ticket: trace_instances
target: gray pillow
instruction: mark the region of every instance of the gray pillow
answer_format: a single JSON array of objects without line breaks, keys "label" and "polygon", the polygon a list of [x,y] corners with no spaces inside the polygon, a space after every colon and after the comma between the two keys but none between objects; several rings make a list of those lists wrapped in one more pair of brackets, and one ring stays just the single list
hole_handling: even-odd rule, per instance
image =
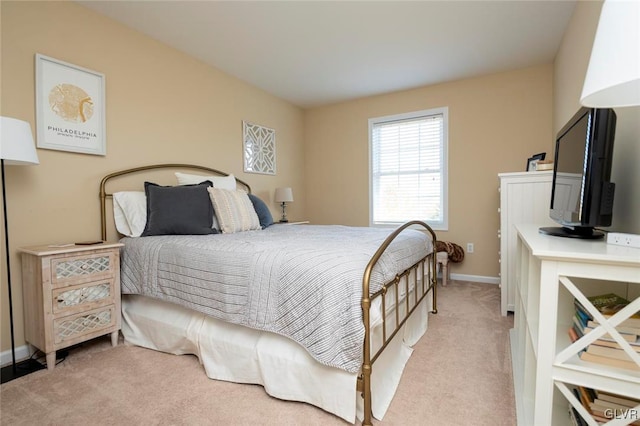
[{"label": "gray pillow", "polygon": [[252,194],[248,194],[249,198],[253,205],[260,222],[262,229],[264,229],[273,224],[274,222],[270,211],[266,204],[258,197]]},{"label": "gray pillow", "polygon": [[212,228],[213,214],[213,207],[206,188],[212,186],[211,182],[207,181],[197,185],[163,186],[145,181],[145,191],[147,203],[147,220],[145,228],[141,236],[166,235],[199,235],[217,233],[216,229]]}]

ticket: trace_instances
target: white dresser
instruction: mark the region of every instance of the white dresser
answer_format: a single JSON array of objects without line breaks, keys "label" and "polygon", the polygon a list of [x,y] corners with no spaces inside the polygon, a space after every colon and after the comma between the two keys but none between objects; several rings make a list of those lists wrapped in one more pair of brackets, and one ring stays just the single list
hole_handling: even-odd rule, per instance
[{"label": "white dresser", "polygon": [[500,240],[500,257],[501,312],[503,316],[509,311],[514,311],[515,293],[514,289],[516,261],[515,256],[517,240],[516,224],[535,223],[541,226],[559,226],[549,218],[550,199],[553,171],[541,171],[539,172],[528,172],[502,173],[498,175],[500,183],[500,229],[498,233]]}]

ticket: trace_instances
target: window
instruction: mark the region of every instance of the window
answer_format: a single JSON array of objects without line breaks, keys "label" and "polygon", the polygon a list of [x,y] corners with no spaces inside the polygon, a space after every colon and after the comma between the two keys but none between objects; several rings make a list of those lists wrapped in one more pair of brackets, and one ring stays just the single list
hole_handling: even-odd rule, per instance
[{"label": "window", "polygon": [[370,157],[370,222],[371,226],[399,225],[410,220],[423,220],[434,229],[447,230],[447,151],[448,107],[391,116],[369,119]]}]

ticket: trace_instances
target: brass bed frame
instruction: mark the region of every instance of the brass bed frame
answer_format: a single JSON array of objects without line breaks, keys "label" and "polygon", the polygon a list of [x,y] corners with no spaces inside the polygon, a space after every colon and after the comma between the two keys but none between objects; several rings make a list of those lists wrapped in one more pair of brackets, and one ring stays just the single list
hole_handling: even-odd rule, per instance
[{"label": "brass bed frame", "polygon": [[[360,392],[364,401],[363,426],[372,425],[371,378],[373,364],[430,292],[432,296],[432,313],[437,313],[436,235],[429,225],[421,221],[410,221],[397,228],[393,233],[389,235],[371,258],[364,272],[362,286],[363,290],[361,302],[365,332],[363,356],[363,361],[360,375],[358,376],[356,392]],[[431,237],[433,251],[399,274],[390,282],[386,284],[374,294],[370,294],[370,282],[373,269],[384,252],[396,237],[403,231],[412,226],[422,227]],[[170,163],[143,166],[117,171],[107,175],[101,180],[99,193],[101,212],[101,237],[102,241],[107,241],[106,200],[114,195],[106,191],[106,186],[109,181],[116,178],[145,171],[164,169],[188,169],[206,172],[221,176],[229,176],[229,174],[209,167],[187,164]],[[371,350],[371,339],[370,308],[374,300],[381,296],[382,330],[382,345],[372,355]],[[386,295],[389,290],[395,292],[395,328],[388,334],[387,330]],[[404,283],[406,309],[402,319],[399,313],[399,295],[400,287]],[[242,185],[251,193],[251,187],[245,182],[236,177],[236,181]],[[413,275],[413,304],[410,300],[410,279]],[[419,275],[428,279],[420,279],[421,286],[417,284]],[[422,294],[417,294],[420,289]]]}]

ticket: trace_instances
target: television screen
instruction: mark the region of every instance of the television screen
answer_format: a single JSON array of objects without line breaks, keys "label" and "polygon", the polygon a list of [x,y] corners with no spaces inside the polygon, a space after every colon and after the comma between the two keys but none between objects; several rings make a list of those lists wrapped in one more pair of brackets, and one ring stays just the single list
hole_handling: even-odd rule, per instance
[{"label": "television screen", "polygon": [[604,234],[594,229],[598,227],[611,225],[613,205],[614,184],[609,181],[610,177],[616,118],[615,112],[610,109],[599,109],[581,108],[557,135],[550,212],[550,217],[562,227],[540,228],[541,233],[565,237],[588,238],[601,238]]}]

